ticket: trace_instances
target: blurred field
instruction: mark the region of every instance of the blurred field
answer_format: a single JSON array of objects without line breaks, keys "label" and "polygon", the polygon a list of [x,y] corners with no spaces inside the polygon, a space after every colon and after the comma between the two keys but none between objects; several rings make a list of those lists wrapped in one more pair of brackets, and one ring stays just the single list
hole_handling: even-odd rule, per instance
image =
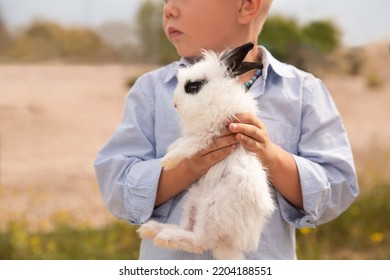
[{"label": "blurred field", "polygon": [[[99,194],[93,168],[93,162],[98,151],[108,139],[121,118],[123,102],[127,92],[126,81],[151,68],[146,66],[130,65],[81,66],[54,64],[38,65],[0,65],[0,259],[14,258],[21,259],[47,258],[64,259],[136,258],[138,241],[134,236],[134,228],[114,219],[105,207]],[[328,75],[322,78],[332,94],[343,117],[355,154],[362,194],[357,203],[344,215],[334,222],[315,230],[299,230],[298,248],[300,257],[320,259],[327,258],[363,259],[390,258],[390,226],[387,220],[390,181],[390,143],[389,107],[390,101],[390,57],[385,53],[384,59],[377,59],[381,85],[376,87],[369,87],[367,75],[347,76]]]},{"label": "blurred field", "polygon": [[0,220],[1,230],[12,219],[26,218],[32,229],[46,227],[46,218],[57,212],[65,211],[71,213],[77,223],[84,223],[98,226],[106,223],[109,218],[98,195],[92,164],[96,153],[109,137],[121,117],[124,98],[126,94],[125,82],[127,77],[144,71],[145,67],[133,66],[97,66],[28,65],[24,66],[0,66],[1,173]]}]

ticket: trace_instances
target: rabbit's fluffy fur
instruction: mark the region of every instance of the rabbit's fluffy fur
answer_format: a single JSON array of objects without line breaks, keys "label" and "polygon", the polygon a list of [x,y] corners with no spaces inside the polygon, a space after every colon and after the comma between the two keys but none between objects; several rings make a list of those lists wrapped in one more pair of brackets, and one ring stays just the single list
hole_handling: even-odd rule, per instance
[{"label": "rabbit's fluffy fur", "polygon": [[[257,249],[263,227],[275,208],[267,178],[266,171],[257,157],[239,145],[232,154],[209,169],[207,173],[192,185],[185,197],[184,209],[180,225],[164,224],[151,220],[140,227],[138,231],[141,238],[149,238],[154,239],[154,245],[165,248],[183,250],[195,253],[200,253],[210,249],[215,259],[244,259],[246,253]],[[243,86],[235,76],[249,70],[251,63],[242,62],[248,51],[252,48],[254,44],[247,44],[236,49],[218,54],[212,51],[204,52],[202,58],[197,62],[187,67],[179,69],[177,76],[178,80],[178,85],[174,93],[174,102],[181,121],[182,136],[169,147],[168,152],[162,161],[163,169],[169,169],[175,167],[180,161],[191,156],[212,144],[213,140],[219,136],[226,120],[233,118],[238,113],[249,112],[256,114],[258,109],[257,102],[245,90]]]}]

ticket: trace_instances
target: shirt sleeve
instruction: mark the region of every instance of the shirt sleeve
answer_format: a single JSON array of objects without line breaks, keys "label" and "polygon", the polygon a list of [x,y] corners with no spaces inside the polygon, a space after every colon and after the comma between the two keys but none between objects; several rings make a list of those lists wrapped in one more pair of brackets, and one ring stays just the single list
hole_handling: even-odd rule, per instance
[{"label": "shirt sleeve", "polygon": [[152,217],[160,221],[165,221],[172,205],[172,200],[156,208],[154,207],[161,170],[161,166],[160,159],[156,158],[154,129],[155,123],[155,100],[152,93],[154,92],[153,83],[150,82],[147,77],[141,77],[132,88],[126,98],[124,114],[120,123],[113,135],[106,145],[102,148],[98,154],[94,164],[101,194],[107,206],[114,215],[122,219],[127,219],[130,223],[139,224],[143,223]]},{"label": "shirt sleeve", "polygon": [[298,168],[303,197],[304,209],[298,209],[291,205],[281,194],[277,193],[277,199],[282,215],[286,221],[298,228],[307,227],[314,227],[320,224],[333,220],[350,206],[359,193],[355,168],[350,144],[339,113],[329,93],[321,81],[312,77],[306,81],[303,91],[301,127],[301,136],[299,140],[297,155],[293,155]]}]

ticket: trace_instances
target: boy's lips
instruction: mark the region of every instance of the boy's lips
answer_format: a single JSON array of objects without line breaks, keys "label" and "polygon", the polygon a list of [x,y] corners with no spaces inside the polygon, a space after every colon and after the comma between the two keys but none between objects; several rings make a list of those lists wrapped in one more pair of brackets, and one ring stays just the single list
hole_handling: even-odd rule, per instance
[{"label": "boy's lips", "polygon": [[179,30],[173,27],[168,27],[167,30],[169,37],[172,38],[172,39],[182,35],[183,33]]}]

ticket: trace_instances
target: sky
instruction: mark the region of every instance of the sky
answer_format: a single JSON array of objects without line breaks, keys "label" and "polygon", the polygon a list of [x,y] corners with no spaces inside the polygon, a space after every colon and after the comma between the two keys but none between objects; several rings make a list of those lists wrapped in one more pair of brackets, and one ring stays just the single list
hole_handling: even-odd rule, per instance
[{"label": "sky", "polygon": [[[351,0],[274,0],[271,10],[271,14],[278,14],[295,18],[302,23],[322,19],[332,19],[342,31],[344,44],[348,46],[357,46],[376,41],[390,41],[390,0],[371,0],[367,1]],[[97,27],[107,22],[116,22],[121,21],[131,25],[135,16],[139,3],[146,0],[0,0],[0,15],[8,28],[12,30],[26,26],[36,19],[55,21],[65,25],[79,25],[93,27]]]}]

